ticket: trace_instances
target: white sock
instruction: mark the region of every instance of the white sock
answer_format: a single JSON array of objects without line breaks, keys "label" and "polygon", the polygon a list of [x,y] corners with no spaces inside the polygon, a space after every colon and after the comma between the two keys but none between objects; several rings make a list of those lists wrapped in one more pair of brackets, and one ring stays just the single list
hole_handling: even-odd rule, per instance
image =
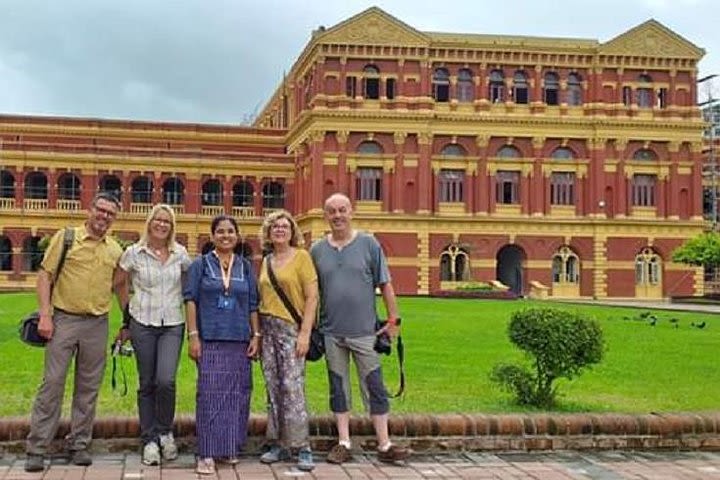
[{"label": "white sock", "polygon": [[338,443],[344,447],[349,450],[351,450],[351,442],[348,440],[340,440]]},{"label": "white sock", "polygon": [[382,452],[387,452],[392,445],[392,444],[389,440],[387,443],[381,446],[379,444],[378,449],[378,450]]}]

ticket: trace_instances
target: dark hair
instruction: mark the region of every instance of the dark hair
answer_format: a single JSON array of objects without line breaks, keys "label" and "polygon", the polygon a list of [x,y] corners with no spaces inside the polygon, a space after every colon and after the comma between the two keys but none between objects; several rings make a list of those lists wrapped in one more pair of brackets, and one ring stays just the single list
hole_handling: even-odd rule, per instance
[{"label": "dark hair", "polygon": [[[234,218],[225,214],[220,214],[213,218],[211,225],[211,233],[214,234],[220,222],[224,221],[228,221],[232,224],[239,236],[240,233],[238,225]],[[234,249],[235,254],[247,257],[251,256],[252,254],[251,248],[240,238]],[[203,255],[208,253],[215,248],[214,242],[208,241],[202,246],[201,252]]]},{"label": "dark hair", "polygon": [[211,233],[214,234],[220,222],[225,221],[229,221],[233,226],[239,235],[240,232],[238,225],[235,219],[231,216],[225,214],[221,214],[214,217],[211,223]]},{"label": "dark hair", "polygon": [[104,200],[110,202],[114,204],[118,210],[121,209],[121,204],[117,196],[110,192],[98,192],[94,197],[91,204],[93,206],[97,205],[98,200]]}]

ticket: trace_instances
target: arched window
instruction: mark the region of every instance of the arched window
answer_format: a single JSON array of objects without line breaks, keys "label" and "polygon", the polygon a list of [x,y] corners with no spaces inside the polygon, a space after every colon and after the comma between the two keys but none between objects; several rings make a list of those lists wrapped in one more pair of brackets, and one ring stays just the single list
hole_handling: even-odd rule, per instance
[{"label": "arched window", "polygon": [[652,82],[652,78],[646,74],[641,74],[638,78],[639,85],[636,91],[636,100],[638,107],[645,108],[651,108],[654,104],[654,92]]},{"label": "arched window", "polygon": [[165,180],[162,187],[163,197],[163,202],[170,205],[184,205],[184,183],[179,177],[170,177]]},{"label": "arched window", "polygon": [[117,176],[113,175],[104,175],[101,179],[99,183],[99,191],[112,194],[120,201],[122,200],[122,182]]},{"label": "arched window", "polygon": [[262,189],[263,199],[263,208],[275,209],[284,208],[284,202],[285,194],[283,185],[278,182],[271,182],[264,184]]},{"label": "arched window", "polygon": [[504,90],[505,86],[504,79],[504,74],[502,70],[493,70],[489,76],[489,98],[490,102],[495,103],[503,102],[505,100],[504,95]]},{"label": "arched window", "polygon": [[219,206],[223,205],[223,187],[221,182],[217,179],[209,179],[202,185],[202,206]]},{"label": "arched window", "polygon": [[358,145],[357,149],[357,153],[362,154],[382,154],[383,152],[381,145],[376,142],[372,141],[363,141]]},{"label": "arched window", "polygon": [[148,176],[139,176],[134,179],[131,185],[131,199],[132,203],[148,204],[152,203],[153,182]]},{"label": "arched window", "polygon": [[567,101],[568,105],[573,106],[577,106],[582,105],[583,101],[582,96],[582,80],[581,76],[575,73],[568,74],[567,87]]},{"label": "arched window", "polygon": [[472,102],[474,99],[474,91],[475,87],[471,70],[467,69],[461,69],[458,71],[457,88],[457,98],[459,102]]},{"label": "arched window", "polygon": [[0,236],[0,271],[13,271],[12,260],[12,244],[10,240],[7,236]]},{"label": "arched window", "polygon": [[23,255],[23,261],[22,263],[23,271],[37,271],[39,268],[43,258],[43,252],[39,247],[39,243],[42,237],[36,236],[32,236],[25,239],[23,243],[23,247],[22,251]]},{"label": "arched window", "polygon": [[574,152],[570,148],[564,147],[559,147],[553,150],[551,154],[551,158],[556,159],[574,159]]},{"label": "arched window", "polygon": [[496,156],[502,158],[521,158],[521,152],[515,147],[510,145],[506,145],[497,150]]},{"label": "arched window", "polygon": [[647,247],[642,249],[635,259],[635,275],[636,285],[642,286],[653,285],[659,285],[661,281],[662,261],[659,255],[653,251],[651,247]]},{"label": "arched window", "polygon": [[449,102],[449,87],[450,83],[448,70],[444,68],[437,68],[434,73],[432,82],[433,92],[433,98],[438,102]]},{"label": "arched window", "polygon": [[634,160],[649,161],[653,161],[657,160],[657,155],[652,149],[643,148],[634,152],[633,157]]},{"label": "arched window", "polygon": [[466,152],[464,148],[460,145],[456,144],[448,144],[443,147],[440,153],[441,155],[448,156],[465,156]]},{"label": "arched window", "polygon": [[580,264],[579,259],[577,256],[569,246],[561,246],[553,257],[552,264],[552,279],[553,283],[570,283],[575,284],[579,283],[580,277]]},{"label": "arched window", "polygon": [[524,71],[519,71],[514,74],[513,80],[513,99],[516,104],[529,104],[529,91],[528,86],[527,75]]},{"label": "arched window", "polygon": [[365,99],[379,99],[380,71],[375,65],[368,65],[364,67],[363,74],[363,94]]},{"label": "arched window", "polygon": [[459,246],[453,244],[448,246],[441,254],[440,259],[440,269],[441,281],[468,281],[470,278],[470,267],[469,256],[465,249]]},{"label": "arched window", "polygon": [[0,198],[14,198],[15,194],[15,179],[13,175],[10,171],[6,170],[0,170]]},{"label": "arched window", "polygon": [[63,173],[59,178],[57,182],[58,188],[58,199],[65,200],[80,200],[81,181],[77,175],[67,172],[69,173]]},{"label": "arched window", "polygon": [[32,199],[47,199],[48,195],[47,178],[44,172],[34,171],[27,174],[25,178],[25,186],[24,190],[25,198]]},{"label": "arched window", "polygon": [[244,180],[240,180],[233,185],[233,190],[232,201],[234,207],[252,207],[254,203],[254,188],[251,182]]},{"label": "arched window", "polygon": [[548,105],[559,105],[559,78],[556,72],[547,72],[544,76],[544,102]]}]

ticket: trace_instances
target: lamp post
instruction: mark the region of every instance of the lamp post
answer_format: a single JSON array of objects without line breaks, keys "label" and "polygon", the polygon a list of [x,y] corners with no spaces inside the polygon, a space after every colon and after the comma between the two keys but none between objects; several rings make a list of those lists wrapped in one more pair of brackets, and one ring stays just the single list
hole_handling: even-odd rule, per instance
[{"label": "lamp post", "polygon": [[[710,143],[708,153],[709,156],[708,161],[711,171],[711,221],[712,231],[716,230],[718,222],[718,206],[717,171],[715,152],[715,135],[716,115],[714,111],[715,103],[717,99],[713,98],[712,84],[708,84],[708,93],[707,100],[697,104],[700,107],[706,106],[709,113],[709,120],[707,115],[704,115],[704,119],[710,123],[710,128],[708,138]],[[697,80],[697,85],[710,81],[719,75],[711,74]]]}]

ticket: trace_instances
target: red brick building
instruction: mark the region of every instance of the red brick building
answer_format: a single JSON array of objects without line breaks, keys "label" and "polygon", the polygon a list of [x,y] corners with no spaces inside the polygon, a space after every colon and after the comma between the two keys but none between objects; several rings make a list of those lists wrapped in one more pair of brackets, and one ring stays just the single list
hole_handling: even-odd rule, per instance
[{"label": "red brick building", "polygon": [[236,214],[248,236],[255,237],[264,211],[283,206],[297,215],[307,240],[318,238],[327,228],[321,216],[324,197],[337,190],[347,193],[355,204],[357,227],[373,232],[386,250],[398,292],[424,295],[474,282],[499,281],[518,293],[543,292],[560,297],[659,297],[702,292],[702,271],[671,262],[672,249],[702,230],[702,120],[696,104],[696,71],[704,51],[652,19],[604,43],[596,40],[421,32],[376,8],[371,8],[337,25],[316,31],[256,121],[255,128],[25,117],[0,117],[2,176],[0,183],[0,213],[3,217],[0,247],[1,286],[33,285],[33,242],[77,216],[98,188],[120,191],[125,213],[116,224],[117,234],[133,238],[142,227],[143,216],[154,202],[165,201],[178,205],[181,237],[195,253],[205,240],[211,216],[221,211]]}]

